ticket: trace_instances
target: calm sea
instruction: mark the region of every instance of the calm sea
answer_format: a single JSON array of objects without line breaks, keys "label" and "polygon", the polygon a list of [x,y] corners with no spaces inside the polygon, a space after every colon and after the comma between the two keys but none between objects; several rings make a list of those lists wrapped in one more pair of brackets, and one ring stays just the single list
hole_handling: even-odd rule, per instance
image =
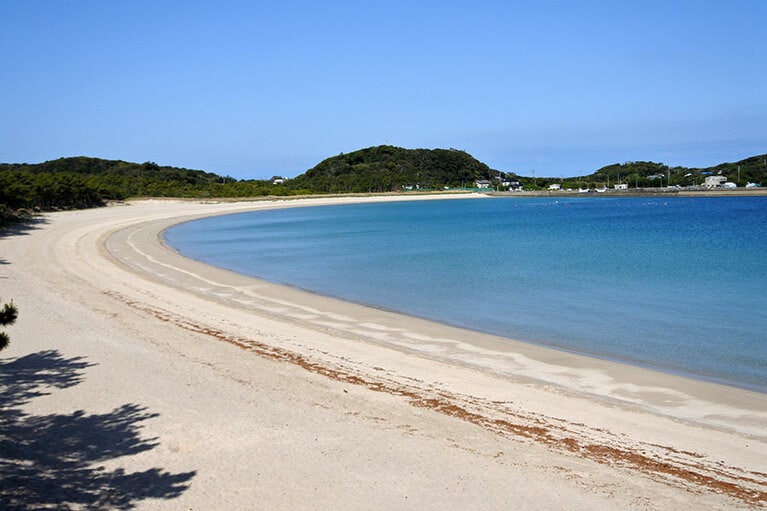
[{"label": "calm sea", "polygon": [[174,227],[164,234],[168,244],[191,258],[267,280],[501,336],[767,392],[767,197],[709,198],[576,198],[497,198],[478,200],[446,200],[323,206],[254,212],[199,220]]}]

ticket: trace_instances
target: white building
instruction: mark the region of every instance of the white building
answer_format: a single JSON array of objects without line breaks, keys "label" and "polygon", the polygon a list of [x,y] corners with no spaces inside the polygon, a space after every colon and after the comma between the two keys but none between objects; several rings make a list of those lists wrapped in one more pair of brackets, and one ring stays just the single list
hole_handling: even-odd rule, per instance
[{"label": "white building", "polygon": [[724,187],[727,180],[725,176],[716,175],[714,176],[707,176],[703,185],[707,188],[720,188]]},{"label": "white building", "polygon": [[507,177],[500,180],[500,185],[510,190],[518,191],[522,191],[523,187],[519,180],[516,178]]},{"label": "white building", "polygon": [[551,191],[557,191],[561,190],[561,184],[555,183],[556,184],[551,184],[548,186],[548,190]]}]

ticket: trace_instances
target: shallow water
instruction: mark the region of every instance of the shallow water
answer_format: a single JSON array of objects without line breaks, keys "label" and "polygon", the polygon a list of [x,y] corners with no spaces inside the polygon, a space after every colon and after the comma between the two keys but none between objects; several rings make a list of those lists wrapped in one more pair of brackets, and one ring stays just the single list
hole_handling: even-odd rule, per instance
[{"label": "shallow water", "polygon": [[574,198],[555,199],[507,198],[357,204],[271,210],[209,218],[176,226],[165,233],[167,243],[189,257],[234,271],[328,295],[507,337],[767,392],[767,197],[709,198]]}]

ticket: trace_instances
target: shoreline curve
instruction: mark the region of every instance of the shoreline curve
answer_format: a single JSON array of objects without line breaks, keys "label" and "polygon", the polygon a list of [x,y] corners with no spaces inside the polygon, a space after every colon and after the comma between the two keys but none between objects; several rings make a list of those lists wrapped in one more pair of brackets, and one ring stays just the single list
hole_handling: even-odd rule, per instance
[{"label": "shoreline curve", "polygon": [[[487,453],[513,452],[539,460],[525,471],[556,482],[559,491],[570,496],[572,480],[594,490],[576,474],[591,470],[598,481],[620,489],[617,496],[578,494],[578,499],[598,498],[625,508],[640,508],[639,499],[648,494],[671,499],[653,508],[696,509],[703,503],[744,509],[767,505],[767,395],[495,337],[288,288],[199,263],[178,254],[162,243],[161,232],[170,225],[198,217],[267,208],[330,203],[340,199],[303,199],[299,201],[218,203],[151,200],[112,206],[99,211],[55,213],[50,227],[12,245],[10,270],[51,268],[37,291],[32,275],[14,274],[14,279],[28,286],[10,291],[39,298],[44,290],[86,305],[91,312],[117,329],[134,328],[140,335],[126,345],[95,340],[87,345],[105,369],[121,367],[110,352],[141,358],[143,366],[129,368],[131,375],[155,384],[140,393],[161,408],[171,417],[183,415],[174,403],[184,391],[168,396],[156,386],[157,381],[176,382],[194,377],[189,368],[229,389],[240,407],[254,396],[248,384],[263,359],[278,372],[260,383],[265,395],[291,396],[288,402],[305,398],[279,389],[282,380],[314,382],[303,390],[323,406],[304,410],[307,420],[326,408],[338,415],[353,396],[361,418],[343,424],[344,430],[370,435],[367,441],[352,436],[342,443],[351,453],[372,452],[384,457],[384,438],[408,445],[415,432],[435,450],[417,452],[440,464],[459,451],[484,465],[485,484],[512,480],[511,465]],[[354,495],[392,504],[368,479]],[[211,410],[220,393],[195,387],[199,407]],[[174,361],[176,368],[159,375],[149,371],[151,356]],[[435,496],[429,476],[409,476],[425,485],[423,495]],[[288,464],[319,462],[318,454],[305,453],[305,459],[289,458]],[[36,251],[33,259],[21,262],[25,242]],[[215,409],[225,418],[237,413],[230,407]],[[541,495],[545,488],[530,483],[531,496]],[[386,426],[401,422],[414,429],[395,430]],[[270,503],[294,502],[274,494]],[[170,435],[183,443],[191,432]],[[561,478],[549,472],[552,466],[562,467]],[[188,453],[178,463],[200,461]],[[541,510],[561,501],[541,500]],[[131,326],[121,318],[143,318]],[[190,502],[201,502],[201,494],[193,492]],[[306,477],[322,480],[321,470]],[[218,484],[229,484],[216,471]],[[36,325],[19,326],[33,332]],[[504,496],[493,492],[496,503]],[[103,374],[106,386],[112,375]]]}]

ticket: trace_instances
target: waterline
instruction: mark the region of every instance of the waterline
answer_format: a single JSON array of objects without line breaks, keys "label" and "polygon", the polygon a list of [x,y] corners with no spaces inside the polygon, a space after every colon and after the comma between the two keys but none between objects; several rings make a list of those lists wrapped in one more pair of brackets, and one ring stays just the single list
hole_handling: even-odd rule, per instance
[{"label": "waterline", "polygon": [[177,226],[166,233],[167,242],[182,253],[206,263],[319,293],[511,338],[755,389],[767,392],[767,302],[763,291],[767,286],[767,197],[744,198],[498,199],[475,201],[434,201],[344,205],[266,211],[211,218]]}]

